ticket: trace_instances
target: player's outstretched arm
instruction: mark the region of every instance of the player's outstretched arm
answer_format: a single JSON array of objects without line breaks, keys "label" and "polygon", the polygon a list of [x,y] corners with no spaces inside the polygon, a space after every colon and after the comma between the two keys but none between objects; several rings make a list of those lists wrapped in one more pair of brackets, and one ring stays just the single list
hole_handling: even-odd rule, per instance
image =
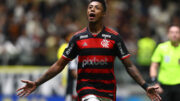
[{"label": "player's outstretched arm", "polygon": [[23,96],[27,96],[33,92],[35,89],[36,91],[36,88],[42,84],[55,76],[62,71],[69,61],[62,58],[58,60],[44,73],[45,74],[41,76],[38,80],[34,81],[22,80],[23,83],[27,83],[26,84],[24,87],[17,89],[18,94],[17,95],[22,97]]},{"label": "player's outstretched arm", "polygon": [[129,58],[125,58],[127,59],[123,59],[122,61],[124,65],[125,66],[127,71],[134,80],[145,89],[149,98],[153,101],[161,101],[161,97],[159,95],[156,90],[158,89],[158,87],[151,85],[153,86],[149,86],[146,82],[142,77],[140,73],[136,67],[130,60]]}]

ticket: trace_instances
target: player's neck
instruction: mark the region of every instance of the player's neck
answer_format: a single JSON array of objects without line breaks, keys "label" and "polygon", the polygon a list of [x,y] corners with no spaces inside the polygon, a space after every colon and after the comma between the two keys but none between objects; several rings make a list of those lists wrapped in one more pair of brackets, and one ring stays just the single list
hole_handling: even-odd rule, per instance
[{"label": "player's neck", "polygon": [[180,43],[178,42],[172,42],[171,40],[171,45],[175,47],[178,47]]},{"label": "player's neck", "polygon": [[104,26],[102,22],[97,22],[93,23],[95,22],[90,22],[88,28],[89,26],[89,31],[93,34],[98,34],[102,31]]}]

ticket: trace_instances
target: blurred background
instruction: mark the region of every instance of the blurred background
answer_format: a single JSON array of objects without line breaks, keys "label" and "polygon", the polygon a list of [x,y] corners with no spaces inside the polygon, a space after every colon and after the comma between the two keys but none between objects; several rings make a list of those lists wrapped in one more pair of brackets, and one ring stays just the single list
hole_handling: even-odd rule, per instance
[{"label": "blurred background", "polygon": [[[0,72],[0,101],[64,101],[65,88],[67,84],[66,73],[63,73],[59,75],[40,87],[37,91],[27,98],[20,98],[16,96],[15,90],[23,85],[20,81],[22,79],[35,80],[51,65],[57,60],[57,51],[61,44],[65,43],[65,38],[68,34],[73,33],[83,28],[87,25],[86,8],[87,10],[88,0],[0,0]],[[166,41],[167,39],[166,35],[168,25],[173,24],[180,25],[180,8],[179,10],[180,0],[107,0],[108,6],[107,16],[104,23],[115,30],[120,33],[131,55],[131,60],[136,64],[146,80],[149,81],[148,75],[151,55],[152,55],[154,49],[158,43]],[[128,75],[120,61],[117,58],[115,64],[115,69],[117,81],[117,101],[149,101],[142,88],[137,85]]]}]

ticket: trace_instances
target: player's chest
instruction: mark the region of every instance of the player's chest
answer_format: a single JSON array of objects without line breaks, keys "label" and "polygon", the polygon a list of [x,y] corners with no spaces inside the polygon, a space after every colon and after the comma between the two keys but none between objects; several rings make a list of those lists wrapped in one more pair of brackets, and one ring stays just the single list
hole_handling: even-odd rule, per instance
[{"label": "player's chest", "polygon": [[168,62],[172,61],[170,62],[176,62],[177,64],[177,61],[180,65],[180,56],[179,51],[180,53],[180,48],[178,48],[174,49],[176,48],[173,49],[165,50],[161,53],[165,54],[163,56],[163,60],[168,63]]},{"label": "player's chest", "polygon": [[96,48],[109,49],[113,49],[114,47],[115,41],[111,39],[97,38],[89,38],[87,39],[79,40],[77,41],[77,45],[79,49],[85,49]]}]

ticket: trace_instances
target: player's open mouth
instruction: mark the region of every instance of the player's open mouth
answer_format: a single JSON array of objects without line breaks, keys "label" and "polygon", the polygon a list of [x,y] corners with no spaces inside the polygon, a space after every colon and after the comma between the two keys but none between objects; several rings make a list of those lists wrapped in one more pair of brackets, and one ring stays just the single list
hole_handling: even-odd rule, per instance
[{"label": "player's open mouth", "polygon": [[91,19],[95,18],[95,14],[94,13],[90,13],[89,15],[90,19]]}]

